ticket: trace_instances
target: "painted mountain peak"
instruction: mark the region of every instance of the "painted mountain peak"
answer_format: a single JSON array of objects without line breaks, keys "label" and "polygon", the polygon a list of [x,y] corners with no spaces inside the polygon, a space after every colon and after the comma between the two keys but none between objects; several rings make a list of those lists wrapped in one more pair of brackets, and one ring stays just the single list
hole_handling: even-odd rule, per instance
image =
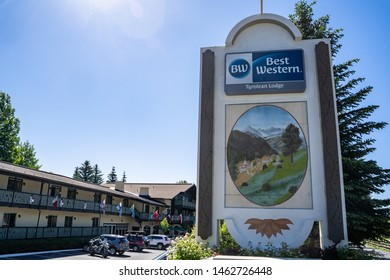
[{"label": "painted mountain peak", "polygon": [[259,128],[253,127],[255,126],[248,125],[245,130],[242,131],[245,133],[250,134],[256,137],[260,137],[266,139],[272,138],[274,137],[281,136],[283,132],[283,130],[282,128],[272,127],[265,129]]}]

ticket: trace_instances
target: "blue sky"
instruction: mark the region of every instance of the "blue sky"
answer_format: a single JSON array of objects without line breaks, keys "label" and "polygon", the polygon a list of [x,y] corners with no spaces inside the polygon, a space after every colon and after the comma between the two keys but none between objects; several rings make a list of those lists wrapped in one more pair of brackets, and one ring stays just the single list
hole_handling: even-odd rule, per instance
[{"label": "blue sky", "polygon": [[[12,104],[21,123],[21,141],[29,141],[34,145],[42,170],[72,176],[74,168],[86,160],[98,165],[106,177],[114,165],[119,177],[126,172],[128,182],[175,182],[181,179],[196,183],[197,157],[200,47],[222,46],[231,28],[242,19],[260,12],[260,0],[231,0],[217,1],[195,0],[34,0],[0,0],[0,90],[10,94]],[[366,100],[367,104],[377,104],[381,106],[373,115],[372,120],[390,122],[388,85],[389,63],[388,48],[390,41],[387,30],[390,25],[390,1],[384,0],[373,3],[350,0],[318,0],[314,11],[316,16],[330,14],[332,27],[344,29],[343,47],[337,57],[337,62],[359,57],[361,61],[355,68],[359,76],[367,78],[363,85],[373,85],[374,93]],[[390,161],[387,142],[390,137],[390,126],[384,130],[371,135],[376,141],[377,151],[370,156],[385,168],[390,168]],[[286,17],[293,12],[295,1],[285,0],[264,0],[264,12],[278,14]]]}]

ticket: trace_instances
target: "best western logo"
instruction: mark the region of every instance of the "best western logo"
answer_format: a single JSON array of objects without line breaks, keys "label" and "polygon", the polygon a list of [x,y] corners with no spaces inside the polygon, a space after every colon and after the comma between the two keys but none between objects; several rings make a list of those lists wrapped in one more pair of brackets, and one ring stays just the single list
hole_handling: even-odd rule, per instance
[{"label": "best western logo", "polygon": [[271,92],[302,92],[306,89],[303,54],[303,50],[299,49],[292,50],[268,51],[244,53],[228,53],[225,57],[225,93],[230,94],[262,93]]},{"label": "best western logo", "polygon": [[301,66],[291,66],[290,63],[290,57],[278,58],[267,57],[266,60],[266,65],[260,66],[256,66],[256,73],[259,74],[279,74],[296,73],[300,73],[304,71],[299,67]]},{"label": "best western logo", "polygon": [[243,78],[247,76],[250,71],[250,66],[249,62],[244,59],[240,58],[232,61],[229,66],[229,74],[236,78]]},{"label": "best western logo", "polygon": [[303,61],[303,50],[286,50],[288,51],[264,52],[252,53],[252,62],[254,70],[253,78],[253,82],[272,81],[293,81],[304,80]]}]

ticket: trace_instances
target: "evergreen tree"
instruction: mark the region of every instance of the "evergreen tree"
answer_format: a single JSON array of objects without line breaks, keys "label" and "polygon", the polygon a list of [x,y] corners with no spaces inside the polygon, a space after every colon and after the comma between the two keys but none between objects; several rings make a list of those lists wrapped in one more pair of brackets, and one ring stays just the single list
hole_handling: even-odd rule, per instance
[{"label": "evergreen tree", "polygon": [[[347,217],[348,237],[349,241],[358,244],[363,244],[368,240],[379,240],[390,237],[390,199],[374,199],[372,194],[379,194],[384,192],[384,187],[390,183],[390,169],[382,169],[375,160],[368,160],[366,157],[375,150],[373,146],[375,140],[369,137],[370,133],[384,128],[388,123],[371,121],[367,120],[378,107],[374,105],[364,106],[362,104],[368,94],[372,93],[372,87],[356,88],[363,82],[365,78],[354,77],[355,71],[351,68],[360,60],[352,59],[338,65],[333,65],[336,93],[341,147]],[[313,7],[316,1],[309,4],[302,0],[295,5],[295,13],[290,15],[290,19],[300,30],[304,39],[330,38],[333,59],[341,47],[339,40],[343,37],[342,29],[334,29],[329,27],[329,15],[323,16],[317,19],[313,18]]]},{"label": "evergreen tree", "polygon": [[180,180],[175,183],[179,184],[188,184],[188,181],[186,180]]},{"label": "evergreen tree", "polygon": [[75,167],[75,170],[73,176],[74,179],[80,179],[79,171],[79,167]]},{"label": "evergreen tree", "polygon": [[125,172],[124,170],[122,178],[122,182],[126,183],[126,179],[127,179]]},{"label": "evergreen tree", "polygon": [[93,168],[93,170],[92,183],[99,184],[99,185],[103,183],[104,182],[103,175],[103,174],[99,168],[97,164],[95,164]]},{"label": "evergreen tree", "polygon": [[91,165],[89,160],[87,160],[83,162],[80,167],[76,167],[75,170],[73,177],[73,178],[81,180],[88,182],[93,182],[93,176],[94,171],[92,166]]},{"label": "evergreen tree", "polygon": [[97,164],[96,164],[92,166],[89,160],[86,160],[81,166],[77,167],[75,167],[75,172],[74,170],[73,178],[89,182],[91,183],[100,184],[104,182],[103,175]]},{"label": "evergreen tree", "polygon": [[12,106],[10,96],[4,92],[0,92],[0,160],[19,165],[35,169],[39,169],[38,160],[36,157],[36,153],[33,145],[28,142],[28,141],[21,143],[19,137],[20,127],[20,123],[19,119],[15,117],[15,110]]},{"label": "evergreen tree", "polygon": [[117,175],[115,169],[115,168],[113,165],[111,173],[108,174],[108,178],[107,183],[115,183],[117,180]]}]

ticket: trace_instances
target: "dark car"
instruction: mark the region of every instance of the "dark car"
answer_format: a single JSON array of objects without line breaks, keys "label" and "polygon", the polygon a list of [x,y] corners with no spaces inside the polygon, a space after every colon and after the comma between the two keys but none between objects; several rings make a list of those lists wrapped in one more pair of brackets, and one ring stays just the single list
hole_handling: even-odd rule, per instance
[{"label": "dark car", "polygon": [[102,234],[99,236],[102,240],[106,239],[109,245],[109,246],[108,250],[111,255],[115,255],[117,253],[120,255],[124,254],[127,251],[129,251],[129,242],[126,237],[121,235],[107,234]]},{"label": "dark car", "polygon": [[129,242],[129,248],[133,250],[134,251],[142,251],[145,247],[144,237],[141,235],[137,235],[129,234],[128,236],[127,234],[127,239]]}]

